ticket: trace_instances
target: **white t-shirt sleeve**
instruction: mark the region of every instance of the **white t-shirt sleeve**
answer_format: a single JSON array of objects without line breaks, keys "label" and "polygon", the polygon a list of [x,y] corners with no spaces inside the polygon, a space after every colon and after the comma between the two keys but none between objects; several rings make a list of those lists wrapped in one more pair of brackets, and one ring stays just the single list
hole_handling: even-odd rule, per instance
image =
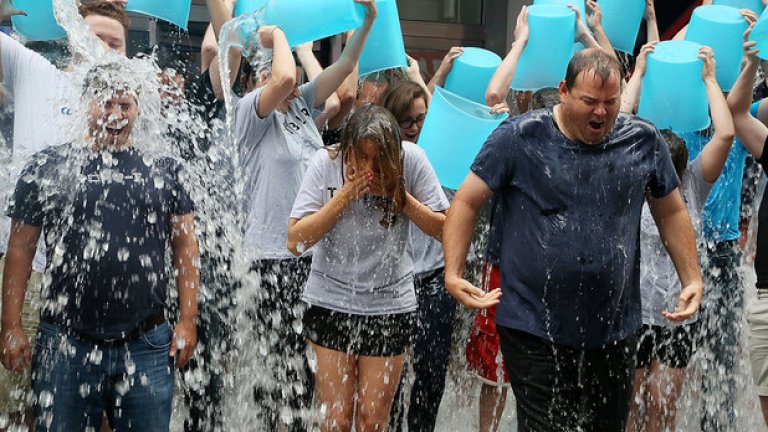
[{"label": "white t-shirt sleeve", "polygon": [[448,209],[450,204],[440,184],[435,172],[423,150],[415,144],[408,142],[403,143],[405,153],[404,166],[405,171],[406,189],[411,195],[423,204],[429,207],[434,211],[444,211]]},{"label": "white t-shirt sleeve", "polygon": [[25,47],[11,37],[1,32],[0,33],[0,60],[2,63],[3,83],[7,91],[12,95],[14,94],[17,79],[35,79],[35,76],[41,72],[51,73],[45,69],[56,69],[48,60],[31,50]]},{"label": "white t-shirt sleeve", "polygon": [[290,214],[290,219],[301,219],[311,215],[320,210],[326,202],[326,191],[325,172],[330,161],[327,150],[321,149],[316,152],[310,161],[309,166],[304,176],[296,198]]},{"label": "white t-shirt sleeve", "polygon": [[238,101],[236,110],[235,127],[238,136],[243,136],[247,138],[246,142],[251,146],[256,146],[260,143],[267,131],[272,117],[275,113],[271,113],[263,119],[259,117],[257,111],[259,102],[263,87],[261,87],[247,94]]},{"label": "white t-shirt sleeve", "polygon": [[696,197],[699,208],[700,211],[705,204],[714,184],[706,182],[703,177],[703,170],[702,166],[701,155],[698,155],[693,161],[689,163],[685,176],[686,176],[690,179],[690,183]]}]

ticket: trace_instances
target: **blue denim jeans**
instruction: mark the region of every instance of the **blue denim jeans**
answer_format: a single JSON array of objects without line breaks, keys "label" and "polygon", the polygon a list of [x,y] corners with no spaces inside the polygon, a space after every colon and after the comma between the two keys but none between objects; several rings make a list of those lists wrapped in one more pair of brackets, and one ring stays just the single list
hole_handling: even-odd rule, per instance
[{"label": "blue denim jeans", "polygon": [[102,345],[69,335],[60,327],[47,322],[40,322],[33,357],[33,390],[36,397],[35,410],[37,432],[76,432],[88,429],[99,430],[105,412],[114,431],[168,432],[172,406],[174,379],[173,363],[169,353],[172,331],[167,322],[141,334],[137,339],[118,343]]}]

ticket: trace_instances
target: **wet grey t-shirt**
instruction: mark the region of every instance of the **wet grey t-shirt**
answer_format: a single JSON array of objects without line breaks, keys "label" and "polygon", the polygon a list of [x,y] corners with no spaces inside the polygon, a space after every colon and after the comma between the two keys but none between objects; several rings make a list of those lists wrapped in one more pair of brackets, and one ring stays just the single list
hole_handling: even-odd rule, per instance
[{"label": "wet grey t-shirt", "polygon": [[256,112],[263,87],[255,90],[238,101],[235,118],[235,128],[242,172],[245,177],[244,208],[246,213],[243,245],[254,259],[282,259],[294,257],[287,248],[287,226],[289,214],[310,159],[323,145],[322,139],[312,119],[311,108],[315,105],[316,87],[314,81],[299,87],[301,96],[293,101],[286,113],[275,111],[262,120]]},{"label": "wet grey t-shirt", "polygon": [[[673,326],[682,324],[665,319],[660,313],[664,310],[674,310],[677,304],[681,289],[679,279],[672,261],[667,252],[647,203],[643,207],[641,223],[641,258],[640,277],[642,316],[643,324],[659,326]],[[681,180],[681,192],[686,204],[698,240],[701,233],[701,216],[702,210],[713,185],[703,179],[701,163],[702,158],[698,157],[688,164],[686,172]],[[698,318],[695,314],[686,324],[693,322]]]},{"label": "wet grey t-shirt", "polygon": [[[413,262],[406,249],[412,222],[401,212],[392,228],[385,228],[379,223],[384,213],[376,206],[376,198],[368,195],[348,206],[333,228],[315,247],[310,275],[302,297],[307,303],[340,312],[362,315],[375,315],[416,311],[417,303],[413,283]],[[317,152],[310,164],[290,216],[299,219],[312,215],[328,202],[343,185],[341,156],[332,159],[326,149]],[[403,142],[405,190],[434,211],[444,211],[450,206],[425,153],[414,144]]]}]

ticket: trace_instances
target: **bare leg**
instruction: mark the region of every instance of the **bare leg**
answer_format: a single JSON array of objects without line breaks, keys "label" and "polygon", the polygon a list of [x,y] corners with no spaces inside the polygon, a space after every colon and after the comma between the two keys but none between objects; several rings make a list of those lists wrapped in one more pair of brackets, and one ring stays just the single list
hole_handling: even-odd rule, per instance
[{"label": "bare leg", "polygon": [[768,396],[760,396],[760,403],[763,416],[766,425],[768,425]]},{"label": "bare leg", "polygon": [[645,404],[646,400],[646,393],[647,383],[646,379],[648,372],[647,368],[636,369],[633,388],[633,396],[631,402],[630,411],[627,423],[626,432],[641,432],[644,430],[645,418],[640,416],[640,410],[641,404]]},{"label": "bare leg", "polygon": [[480,432],[496,432],[506,403],[507,395],[507,387],[489,385],[484,383],[481,386],[479,401],[479,420]]},{"label": "bare leg", "polygon": [[317,358],[317,366],[315,388],[316,401],[322,416],[320,420],[320,431],[325,432],[350,432],[354,411],[354,398],[357,370],[357,361],[356,357],[337,351],[318,346],[308,341],[309,346],[313,349]]},{"label": "bare leg", "polygon": [[357,417],[355,423],[357,432],[383,432],[387,430],[389,421],[391,408],[397,387],[399,383],[406,354],[402,354],[394,357],[373,357],[361,356],[358,360],[358,396]]},{"label": "bare leg", "polygon": [[658,360],[654,360],[650,366],[650,372],[648,382],[648,400],[646,417],[647,421],[646,428],[646,432],[663,432],[675,430],[676,416],[676,404],[680,394],[686,369],[684,368],[673,368],[667,367],[658,362]]}]

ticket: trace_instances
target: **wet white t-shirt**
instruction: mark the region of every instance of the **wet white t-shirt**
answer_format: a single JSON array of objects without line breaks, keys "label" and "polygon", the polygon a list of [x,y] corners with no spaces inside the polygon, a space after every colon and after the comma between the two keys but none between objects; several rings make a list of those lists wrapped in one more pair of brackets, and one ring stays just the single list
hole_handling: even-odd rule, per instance
[{"label": "wet white t-shirt", "polygon": [[[672,326],[683,324],[668,320],[660,313],[664,310],[673,311],[677,304],[681,290],[681,285],[672,261],[664,246],[659,232],[647,203],[644,203],[641,221],[641,241],[640,282],[643,325]],[[701,240],[701,213],[713,184],[705,181],[703,177],[700,156],[688,164],[686,171],[681,180],[680,191],[686,203],[697,239]],[[698,315],[694,315],[691,319],[683,323],[690,323],[696,321]]]},{"label": "wet white t-shirt", "polygon": [[[0,60],[2,64],[3,85],[12,99],[14,115],[14,139],[12,145],[12,164],[7,184],[1,192],[4,204],[12,193],[19,174],[32,155],[48,147],[72,141],[72,122],[79,103],[79,90],[69,74],[58,69],[42,56],[26,48],[12,38],[0,32]],[[10,220],[3,211],[0,217],[0,253],[5,253],[7,249],[7,242],[10,231]],[[38,252],[33,263],[33,270],[40,272],[45,268],[44,248],[38,246]]]},{"label": "wet white t-shirt", "polygon": [[292,101],[286,113],[275,111],[262,120],[256,112],[263,87],[251,92],[238,101],[235,113],[235,130],[240,157],[240,166],[245,179],[244,201],[245,221],[243,245],[253,259],[279,259],[294,258],[287,248],[287,230],[289,215],[303,177],[311,158],[324,144],[311,116],[311,108],[315,105],[316,89],[314,81],[299,87],[301,96]]},{"label": "wet white t-shirt", "polygon": [[[335,225],[315,247],[310,275],[302,297],[307,303],[340,312],[361,315],[373,315],[410,312],[416,310],[417,304],[413,282],[413,261],[407,250],[411,222],[403,213],[399,213],[393,226],[386,228],[379,224],[384,212],[376,205],[376,197],[368,195],[347,207]],[[343,185],[341,156],[332,159],[324,148],[311,161],[290,216],[296,219],[304,218],[320,210]],[[403,165],[406,191],[434,211],[444,211],[450,206],[434,171],[422,149],[409,142],[403,142]]]}]

